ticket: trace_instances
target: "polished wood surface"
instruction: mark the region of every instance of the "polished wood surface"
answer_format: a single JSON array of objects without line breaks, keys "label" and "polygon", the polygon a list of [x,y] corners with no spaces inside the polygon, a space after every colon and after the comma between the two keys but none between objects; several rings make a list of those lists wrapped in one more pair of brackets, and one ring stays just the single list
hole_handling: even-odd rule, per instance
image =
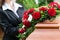
[{"label": "polished wood surface", "polygon": [[60,30],[56,29],[34,29],[36,30],[32,33],[31,34],[26,40],[60,40]]},{"label": "polished wood surface", "polygon": [[30,36],[25,40],[60,40],[60,19],[58,19],[54,20],[53,22],[51,22],[47,20],[41,23],[36,24],[35,26],[36,28],[34,32],[30,34]]},{"label": "polished wood surface", "polygon": [[36,28],[60,28],[60,16],[58,20],[57,18],[53,21],[51,21],[47,20],[43,22],[41,22],[35,25]]}]

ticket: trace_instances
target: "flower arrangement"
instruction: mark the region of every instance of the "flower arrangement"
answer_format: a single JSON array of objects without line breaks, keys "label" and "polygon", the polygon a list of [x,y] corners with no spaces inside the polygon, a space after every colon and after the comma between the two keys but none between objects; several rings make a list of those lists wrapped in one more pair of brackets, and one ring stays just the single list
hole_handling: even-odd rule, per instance
[{"label": "flower arrangement", "polygon": [[52,3],[48,4],[48,6],[43,6],[36,8],[32,8],[25,11],[22,19],[22,23],[19,24],[20,28],[19,33],[17,37],[18,38],[21,40],[23,40],[24,38],[24,40],[34,31],[35,27],[34,27],[38,22],[42,22],[46,20],[48,20],[55,19],[57,15],[58,16],[60,13],[60,5],[56,2],[50,2]]}]

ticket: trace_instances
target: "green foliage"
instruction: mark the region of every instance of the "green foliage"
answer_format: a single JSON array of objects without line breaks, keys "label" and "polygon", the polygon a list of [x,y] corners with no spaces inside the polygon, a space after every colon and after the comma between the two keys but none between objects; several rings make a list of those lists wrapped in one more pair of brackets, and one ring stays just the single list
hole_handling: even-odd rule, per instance
[{"label": "green foliage", "polygon": [[23,24],[24,23],[20,23],[19,26],[19,28],[22,28]]},{"label": "green foliage", "polygon": [[39,6],[43,6],[47,4],[47,0],[38,0],[39,4]]},{"label": "green foliage", "polygon": [[38,6],[35,2],[34,0],[24,0],[23,3],[23,4],[26,9],[33,8],[37,8]]},{"label": "green foliage", "polygon": [[17,3],[19,3],[23,4],[23,0],[16,0]]},{"label": "green foliage", "polygon": [[34,26],[29,28],[28,28],[25,35],[26,37],[26,38],[34,31],[35,27]]},{"label": "green foliage", "polygon": [[47,0],[48,3],[55,1],[53,0]]},{"label": "green foliage", "polygon": [[43,5],[43,6],[48,4],[49,3],[53,1],[54,0],[38,0],[38,4],[36,4],[35,0],[17,0],[17,3],[19,3],[23,5],[24,5],[25,9],[36,8]]}]

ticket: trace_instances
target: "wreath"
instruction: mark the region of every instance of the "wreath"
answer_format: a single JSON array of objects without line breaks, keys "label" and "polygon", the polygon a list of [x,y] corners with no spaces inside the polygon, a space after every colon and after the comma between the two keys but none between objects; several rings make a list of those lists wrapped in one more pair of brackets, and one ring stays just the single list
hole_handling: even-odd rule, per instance
[{"label": "wreath", "polygon": [[52,2],[46,6],[42,6],[38,8],[32,8],[25,11],[22,19],[22,23],[19,24],[20,28],[19,33],[17,36],[18,39],[19,37],[19,40],[26,40],[27,37],[34,31],[35,27],[34,27],[38,22],[42,22],[46,20],[52,20],[56,18],[56,15],[57,17],[60,13],[60,7],[59,3],[55,2]]}]

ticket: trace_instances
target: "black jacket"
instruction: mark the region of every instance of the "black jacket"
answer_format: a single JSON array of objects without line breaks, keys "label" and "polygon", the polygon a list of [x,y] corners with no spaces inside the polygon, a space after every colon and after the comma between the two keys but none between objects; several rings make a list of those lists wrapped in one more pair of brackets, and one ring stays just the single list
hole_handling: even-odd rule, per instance
[{"label": "black jacket", "polygon": [[18,24],[21,23],[22,19],[21,21],[23,15],[24,9],[23,7],[19,7],[17,11],[17,12],[19,16],[19,19],[14,13],[14,12],[8,9],[4,11],[1,9],[0,10],[0,23],[1,27],[4,32],[5,36],[4,34],[4,39],[2,40],[18,40],[16,37],[17,33],[18,35],[18,31],[19,27]]}]

